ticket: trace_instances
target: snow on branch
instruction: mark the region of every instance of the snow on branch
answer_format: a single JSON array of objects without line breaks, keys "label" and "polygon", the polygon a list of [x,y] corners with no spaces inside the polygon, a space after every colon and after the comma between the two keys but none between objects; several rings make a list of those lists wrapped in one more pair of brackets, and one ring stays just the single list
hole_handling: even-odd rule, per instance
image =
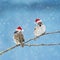
[{"label": "snow on branch", "polygon": [[[60,45],[60,43],[54,43],[50,44],[24,44],[24,46],[49,46]],[[9,48],[5,50],[0,52],[0,56],[1,55],[17,47],[21,45],[19,44],[20,45],[16,45]],[[49,32],[42,35],[41,36],[50,34],[60,33],[60,31],[56,31],[54,32]],[[40,37],[40,36],[38,36],[33,38],[32,38],[25,42],[25,43],[29,43],[28,42],[36,39]]]}]

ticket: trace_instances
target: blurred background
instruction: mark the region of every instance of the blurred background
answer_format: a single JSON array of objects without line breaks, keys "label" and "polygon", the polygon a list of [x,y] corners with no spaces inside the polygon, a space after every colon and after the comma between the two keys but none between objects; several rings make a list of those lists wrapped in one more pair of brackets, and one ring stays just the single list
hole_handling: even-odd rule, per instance
[{"label": "blurred background", "polygon": [[[22,26],[22,27],[24,30],[23,35],[24,33],[25,41],[27,41],[29,39],[34,37],[33,30],[34,32],[34,27],[36,26],[34,22],[36,18],[40,18],[46,26],[46,32],[51,32],[55,31],[60,30],[60,0],[0,0],[0,51],[6,50],[8,48],[15,45],[14,41],[13,40],[13,34],[15,30],[18,26]],[[44,46],[37,47],[39,46],[35,47],[32,47],[34,46],[30,47],[26,46],[23,48],[19,46],[19,47],[16,48],[0,56],[0,60],[60,60],[60,46],[45,46],[43,47]],[[45,44],[50,43],[59,43],[60,41],[60,34],[59,33],[55,34],[52,34],[43,36],[39,38],[35,41],[28,42],[31,44],[36,44],[47,43]]]}]

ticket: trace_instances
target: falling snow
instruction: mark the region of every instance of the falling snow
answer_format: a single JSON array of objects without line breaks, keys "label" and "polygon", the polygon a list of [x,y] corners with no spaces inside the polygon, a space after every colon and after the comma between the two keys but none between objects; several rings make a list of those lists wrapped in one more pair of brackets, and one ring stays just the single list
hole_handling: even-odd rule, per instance
[{"label": "falling snow", "polygon": [[[0,0],[0,51],[3,50],[7,49],[7,48],[12,46],[16,44],[13,42],[13,34],[17,26],[20,26],[18,25],[22,26],[22,27],[24,30],[23,35],[24,33],[25,41],[26,41],[30,38],[34,37],[33,31],[34,31],[35,24],[34,23],[35,19],[38,18],[42,19],[43,22],[46,26],[46,32],[50,32],[60,30],[60,0],[48,0],[50,1],[46,0],[32,0],[34,1],[30,0],[26,1],[27,0]],[[21,48],[23,47],[18,47],[6,53],[2,56],[0,56],[0,60],[5,60],[3,59],[8,60],[60,60],[60,46],[51,46],[47,47],[27,47]],[[30,43],[32,44],[33,43],[37,44],[35,43],[58,43],[60,42],[59,38],[60,40],[60,34],[52,34],[54,35],[49,35],[43,36],[39,38],[35,41],[31,41]]]}]

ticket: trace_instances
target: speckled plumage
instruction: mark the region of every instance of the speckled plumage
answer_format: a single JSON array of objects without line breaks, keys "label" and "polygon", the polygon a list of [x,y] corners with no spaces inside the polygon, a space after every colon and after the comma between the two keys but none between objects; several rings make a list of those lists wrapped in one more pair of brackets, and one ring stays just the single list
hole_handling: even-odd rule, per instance
[{"label": "speckled plumage", "polygon": [[35,36],[39,36],[45,33],[46,29],[45,25],[42,24],[41,26],[37,25],[34,29],[34,34]]},{"label": "speckled plumage", "polygon": [[17,44],[21,44],[22,48],[24,44],[23,45],[24,39],[24,37],[21,31],[19,33],[18,31],[14,33],[14,42]]}]

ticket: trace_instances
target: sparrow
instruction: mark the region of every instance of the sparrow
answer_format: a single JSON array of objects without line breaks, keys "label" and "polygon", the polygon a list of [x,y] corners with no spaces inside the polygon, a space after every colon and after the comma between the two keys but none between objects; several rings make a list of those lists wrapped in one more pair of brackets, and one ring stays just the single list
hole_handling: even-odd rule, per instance
[{"label": "sparrow", "polygon": [[37,18],[35,21],[36,25],[37,24],[34,29],[34,33],[35,37],[41,36],[41,35],[45,34],[46,30],[46,27],[43,23],[41,19]]},{"label": "sparrow", "polygon": [[25,42],[24,37],[22,33],[22,31],[23,31],[21,26],[18,26],[14,33],[13,39],[14,37],[14,41],[17,45],[20,44],[23,48],[24,46],[24,40]]}]

